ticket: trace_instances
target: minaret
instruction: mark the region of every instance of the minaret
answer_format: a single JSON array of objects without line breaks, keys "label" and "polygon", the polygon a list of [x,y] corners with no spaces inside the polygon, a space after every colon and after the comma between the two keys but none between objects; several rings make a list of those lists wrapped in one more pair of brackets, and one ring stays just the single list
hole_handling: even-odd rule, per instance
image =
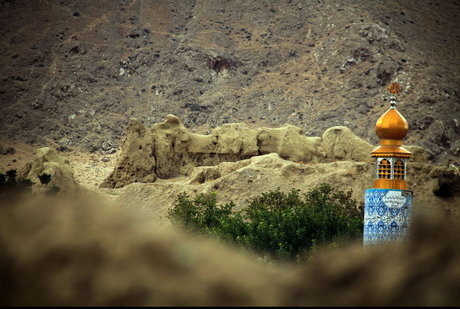
[{"label": "minaret", "polygon": [[375,149],[371,152],[371,156],[376,158],[376,172],[373,189],[366,189],[365,195],[364,226],[364,246],[373,245],[382,243],[393,240],[401,240],[407,237],[410,220],[410,216],[412,199],[412,191],[407,190],[408,188],[406,180],[406,160],[412,156],[412,153],[402,147],[402,140],[406,135],[408,131],[408,124],[404,117],[396,110],[396,100],[395,95],[399,94],[400,88],[398,83],[394,83],[387,88],[393,94],[390,101],[390,107],[378,120],[376,126],[376,133],[380,139],[380,146]]}]

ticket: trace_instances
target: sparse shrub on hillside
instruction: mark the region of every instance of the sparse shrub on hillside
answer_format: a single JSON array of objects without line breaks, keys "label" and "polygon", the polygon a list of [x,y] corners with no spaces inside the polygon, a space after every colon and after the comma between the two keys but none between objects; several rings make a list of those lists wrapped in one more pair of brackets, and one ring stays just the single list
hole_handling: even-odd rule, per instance
[{"label": "sparse shrub on hillside", "polygon": [[363,211],[351,197],[351,191],[347,193],[335,190],[327,184],[323,184],[311,189],[305,194],[301,194],[300,190],[292,189],[288,194],[277,190],[265,193],[248,201],[248,206],[234,213],[234,203],[219,205],[217,201],[216,193],[206,194],[200,194],[192,200],[185,194],[179,195],[176,205],[169,211],[169,217],[174,221],[187,228],[217,237],[221,239],[232,241],[241,246],[248,247],[266,256],[279,259],[288,258],[293,259],[301,257],[305,252],[319,245],[341,242],[345,239],[354,239],[362,236],[362,229]]}]

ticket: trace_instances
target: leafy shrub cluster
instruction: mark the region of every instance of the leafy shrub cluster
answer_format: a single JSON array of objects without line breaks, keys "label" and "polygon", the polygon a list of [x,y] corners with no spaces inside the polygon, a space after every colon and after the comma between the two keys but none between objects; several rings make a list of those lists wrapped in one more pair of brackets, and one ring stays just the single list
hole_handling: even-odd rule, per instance
[{"label": "leafy shrub cluster", "polygon": [[362,237],[363,219],[363,209],[351,197],[351,191],[346,193],[335,190],[327,184],[322,184],[301,195],[300,190],[293,189],[288,193],[284,193],[279,190],[269,192],[247,201],[248,205],[239,211],[234,211],[235,203],[218,204],[216,193],[206,194],[200,194],[191,200],[185,193],[180,194],[175,205],[169,212],[169,218],[186,228],[208,234],[224,240],[228,240],[242,246],[250,248],[268,257],[279,259],[288,258],[292,259],[301,257],[307,251],[318,245]]}]

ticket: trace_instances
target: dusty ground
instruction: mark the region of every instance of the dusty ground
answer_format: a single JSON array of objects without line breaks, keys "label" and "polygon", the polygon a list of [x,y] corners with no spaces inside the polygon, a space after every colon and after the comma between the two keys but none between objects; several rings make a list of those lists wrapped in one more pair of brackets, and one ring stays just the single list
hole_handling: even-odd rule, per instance
[{"label": "dusty ground", "polygon": [[72,199],[71,201],[36,198],[17,204],[0,199],[0,246],[2,250],[0,257],[0,305],[85,306],[156,306],[174,305],[203,306],[245,305],[350,306],[452,306],[459,305],[460,247],[458,241],[458,225],[450,225],[448,220],[432,218],[416,221],[408,244],[379,247],[363,250],[361,244],[353,244],[339,250],[322,250],[311,260],[295,265],[261,262],[255,255],[228,247],[214,241],[160,226],[150,219],[134,217],[132,212],[123,211],[100,201]]}]

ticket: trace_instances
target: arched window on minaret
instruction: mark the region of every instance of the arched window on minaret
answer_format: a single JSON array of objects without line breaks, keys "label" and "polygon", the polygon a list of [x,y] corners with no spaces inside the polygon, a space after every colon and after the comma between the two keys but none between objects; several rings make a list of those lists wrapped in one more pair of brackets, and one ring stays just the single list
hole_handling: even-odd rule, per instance
[{"label": "arched window on minaret", "polygon": [[398,158],[395,162],[394,167],[394,179],[398,179],[403,180],[405,179],[405,168],[403,160],[399,159]]},{"label": "arched window on minaret", "polygon": [[391,165],[390,161],[386,159],[382,159],[379,164],[378,175],[380,179],[390,179],[391,177]]}]

